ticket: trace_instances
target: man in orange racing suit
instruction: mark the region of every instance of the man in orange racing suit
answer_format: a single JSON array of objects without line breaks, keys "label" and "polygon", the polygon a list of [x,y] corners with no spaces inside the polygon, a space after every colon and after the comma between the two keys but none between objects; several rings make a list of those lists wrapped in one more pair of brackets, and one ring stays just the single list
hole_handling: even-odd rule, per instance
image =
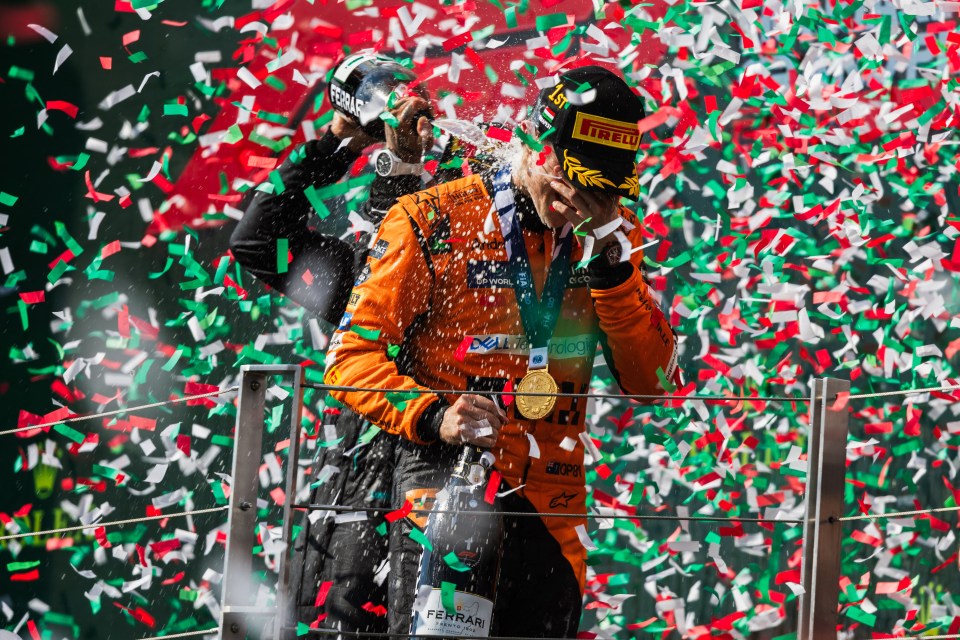
[{"label": "man in orange racing suit", "polygon": [[[546,417],[525,419],[519,397],[506,412],[490,397],[474,393],[451,395],[402,393],[414,389],[499,390],[538,369],[548,372],[562,393],[587,393],[598,340],[623,391],[632,394],[662,393],[661,381],[673,377],[676,367],[676,337],[643,280],[640,223],[618,198],[638,199],[639,187],[635,161],[640,139],[637,123],[644,116],[640,100],[618,75],[598,67],[582,67],[561,73],[556,84],[541,91],[529,119],[521,123],[526,139],[543,150],[524,145],[516,162],[400,198],[384,219],[372,254],[358,279],[346,313],[328,353],[326,381],[332,385],[392,389],[394,393],[337,391],[333,395],[385,430],[402,436],[394,483],[395,503],[428,504],[449,474],[461,443],[490,447],[510,493],[501,500],[504,511],[585,515],[584,446],[585,398],[560,397]],[[508,518],[492,630],[493,635],[575,637],[579,622],[587,556],[576,527],[587,522],[583,517]],[[421,547],[406,534],[423,521],[398,520],[391,531],[390,633],[408,634]]]}]

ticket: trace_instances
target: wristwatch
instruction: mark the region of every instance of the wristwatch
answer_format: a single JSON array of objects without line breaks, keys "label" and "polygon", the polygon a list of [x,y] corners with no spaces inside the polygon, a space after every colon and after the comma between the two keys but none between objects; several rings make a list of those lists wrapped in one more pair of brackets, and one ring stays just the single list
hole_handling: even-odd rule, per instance
[{"label": "wristwatch", "polygon": [[373,156],[375,171],[378,175],[385,177],[403,175],[420,175],[423,170],[423,164],[403,162],[401,159],[388,149],[382,149],[375,152]]}]

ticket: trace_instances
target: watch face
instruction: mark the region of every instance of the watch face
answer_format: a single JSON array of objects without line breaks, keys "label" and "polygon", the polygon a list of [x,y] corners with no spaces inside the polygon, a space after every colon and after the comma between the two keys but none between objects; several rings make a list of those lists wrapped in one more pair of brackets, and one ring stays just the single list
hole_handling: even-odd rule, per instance
[{"label": "watch face", "polygon": [[388,153],[379,153],[376,159],[375,168],[376,173],[382,176],[389,176],[393,165],[392,160]]}]

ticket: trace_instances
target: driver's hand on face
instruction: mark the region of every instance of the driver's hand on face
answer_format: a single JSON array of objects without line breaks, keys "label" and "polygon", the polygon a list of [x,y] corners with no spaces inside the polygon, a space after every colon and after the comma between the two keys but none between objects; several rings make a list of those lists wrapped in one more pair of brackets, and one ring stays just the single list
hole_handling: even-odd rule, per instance
[{"label": "driver's hand on face", "polygon": [[507,416],[497,403],[490,398],[474,394],[463,394],[444,413],[440,428],[440,437],[445,443],[453,445],[472,444],[480,447],[489,448],[495,444],[501,428],[506,422]]},{"label": "driver's hand on face", "polygon": [[[589,233],[612,222],[620,216],[618,196],[607,193],[583,190],[575,187],[561,177],[555,177],[549,184],[561,198],[552,203],[553,209],[563,215],[573,226]],[[613,239],[611,234],[598,240],[598,246],[602,246]]]},{"label": "driver's hand on face", "polygon": [[397,120],[396,127],[392,126],[388,123],[385,128],[386,147],[400,158],[402,162],[419,163],[425,152],[433,146],[433,129],[429,118],[423,114],[431,113],[430,103],[421,96],[414,94],[400,99],[390,112]]}]

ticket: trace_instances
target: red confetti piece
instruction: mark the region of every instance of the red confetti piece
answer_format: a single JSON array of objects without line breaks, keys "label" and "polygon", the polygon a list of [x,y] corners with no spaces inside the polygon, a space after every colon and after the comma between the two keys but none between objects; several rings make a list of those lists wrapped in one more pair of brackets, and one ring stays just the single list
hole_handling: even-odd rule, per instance
[{"label": "red confetti piece", "polygon": [[75,119],[78,113],[79,108],[71,103],[59,100],[51,100],[46,102],[46,109],[60,111],[68,115],[70,118]]},{"label": "red confetti piece", "polygon": [[139,40],[141,34],[140,30],[135,30],[127,33],[122,36],[122,45],[125,47]]},{"label": "red confetti piece", "polygon": [[495,126],[491,126],[487,129],[486,136],[492,139],[504,142],[509,142],[512,138],[513,134],[511,131]]},{"label": "red confetti piece", "polygon": [[332,587],[333,583],[332,581],[324,581],[320,586],[318,590],[314,605],[314,607],[320,607],[324,604],[331,587]]},{"label": "red confetti piece", "polygon": [[181,541],[175,537],[170,539],[157,542],[149,545],[153,553],[161,560],[166,554],[181,548]]},{"label": "red confetti piece", "polygon": [[469,31],[460,35],[449,38],[442,43],[445,51],[451,51],[472,41],[472,35]]},{"label": "red confetti piece", "polygon": [[408,516],[411,512],[413,508],[413,504],[408,500],[404,502],[401,508],[384,515],[387,521],[392,523]]},{"label": "red confetti piece", "polygon": [[502,474],[495,470],[491,472],[485,491],[484,500],[489,504],[493,504],[500,486],[502,478]]},{"label": "red confetti piece", "polygon": [[513,404],[514,400],[514,396],[510,393],[514,387],[514,381],[511,379],[506,382],[502,391],[505,393],[501,396],[504,407],[508,407]]},{"label": "red confetti piece", "polygon": [[9,579],[13,582],[26,582],[35,581],[39,579],[39,569],[34,569],[24,573],[15,573],[11,575]]},{"label": "red confetti piece", "polygon": [[22,301],[28,304],[34,304],[46,301],[45,300],[45,295],[44,291],[40,290],[40,291],[20,293],[19,296]]},{"label": "red confetti piece", "polygon": [[470,335],[466,335],[458,346],[454,353],[454,359],[460,362],[464,361],[465,357],[468,352],[473,340],[473,336]]},{"label": "red confetti piece", "polygon": [[387,614],[387,609],[382,605],[375,605],[371,602],[368,601],[360,608],[379,617],[385,617]]}]

